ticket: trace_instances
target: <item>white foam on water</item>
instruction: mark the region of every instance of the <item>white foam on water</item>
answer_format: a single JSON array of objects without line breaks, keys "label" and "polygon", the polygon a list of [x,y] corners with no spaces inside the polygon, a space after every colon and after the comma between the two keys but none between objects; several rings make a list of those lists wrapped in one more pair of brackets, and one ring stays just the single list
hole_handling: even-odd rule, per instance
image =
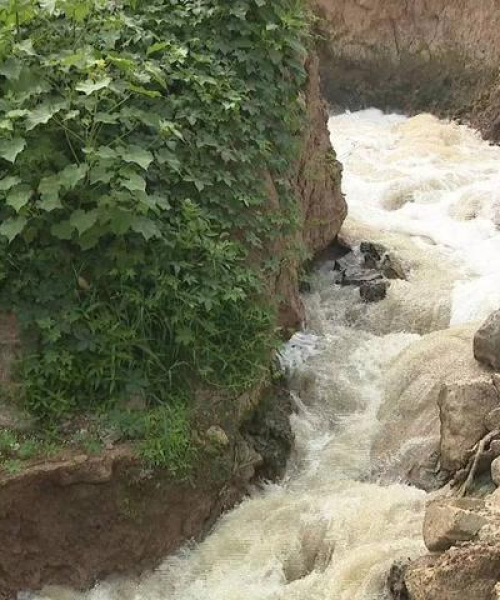
[{"label": "white foam on water", "polygon": [[412,236],[422,236],[437,246],[444,256],[451,256],[462,272],[454,285],[451,324],[457,325],[486,317],[491,311],[500,307],[500,272],[496,259],[500,254],[500,148],[484,142],[476,132],[467,127],[441,120],[426,114],[411,118],[394,115],[384,115],[379,111],[372,109],[351,114],[347,113],[330,119],[332,141],[345,168],[344,189],[347,195],[350,213],[354,218],[381,230]]}]

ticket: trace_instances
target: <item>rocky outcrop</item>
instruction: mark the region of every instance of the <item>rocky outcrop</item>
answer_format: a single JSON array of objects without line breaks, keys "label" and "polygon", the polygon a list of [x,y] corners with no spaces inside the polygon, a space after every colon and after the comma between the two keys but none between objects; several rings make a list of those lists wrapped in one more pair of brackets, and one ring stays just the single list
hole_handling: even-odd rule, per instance
[{"label": "rocky outcrop", "polygon": [[500,310],[492,313],[479,329],[474,336],[474,355],[476,360],[489,366],[500,372]]},{"label": "rocky outcrop", "polygon": [[[270,253],[274,256],[287,255],[272,286],[272,293],[275,298],[279,298],[279,324],[286,329],[296,329],[304,319],[304,309],[299,293],[299,272],[301,259],[295,256],[297,243],[302,245],[311,257],[325,249],[336,237],[347,214],[347,206],[341,190],[341,178],[342,168],[331,145],[327,123],[328,119],[327,106],[320,93],[319,60],[316,54],[311,54],[307,61],[308,81],[305,97],[307,112],[306,128],[303,133],[302,149],[300,157],[297,163],[292,183],[300,203],[302,226],[298,235],[300,239],[280,240]],[[279,208],[278,196],[271,180],[270,193],[271,204]],[[292,248],[295,244],[295,251],[287,252],[283,249],[288,245]]]},{"label": "rocky outcrop", "polygon": [[424,557],[412,563],[405,573],[405,581],[409,600],[495,600],[495,587],[500,577],[500,544],[492,542],[466,543],[459,547],[454,547],[442,555]]},{"label": "rocky outcrop", "polygon": [[498,121],[500,102],[497,81],[498,66],[500,62],[500,48],[497,42],[497,33],[500,26],[500,8],[495,0],[410,0],[403,2],[395,0],[312,0],[318,18],[318,28],[324,41],[320,43],[323,80],[327,96],[331,103],[352,108],[371,106],[403,110],[410,112],[426,111],[465,118],[473,122],[490,138],[500,134]]}]

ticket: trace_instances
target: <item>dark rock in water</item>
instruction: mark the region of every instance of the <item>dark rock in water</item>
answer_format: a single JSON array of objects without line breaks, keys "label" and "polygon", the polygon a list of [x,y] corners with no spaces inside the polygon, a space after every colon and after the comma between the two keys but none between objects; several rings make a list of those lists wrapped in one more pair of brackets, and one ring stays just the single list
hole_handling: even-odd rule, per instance
[{"label": "dark rock in water", "polygon": [[311,291],[311,283],[307,280],[301,280],[299,284],[299,291],[301,294],[306,293],[310,293]]},{"label": "dark rock in water", "polygon": [[491,367],[497,371],[500,371],[500,309],[491,314],[475,334],[474,339],[474,355],[477,360]]},{"label": "dark rock in water", "polygon": [[363,266],[360,259],[358,255],[352,252],[336,260],[334,266],[334,270],[342,271],[351,270],[357,270],[361,272],[364,270]]},{"label": "dark rock in water", "polygon": [[343,276],[341,281],[341,285],[350,285],[359,286],[364,284],[382,280],[383,279],[382,275],[378,272],[374,270],[364,270],[357,268],[348,268],[343,272]]},{"label": "dark rock in water", "polygon": [[293,445],[294,437],[290,422],[290,415],[293,411],[293,404],[291,396],[287,389],[276,386],[271,395],[264,398],[250,420],[243,425],[242,433],[251,447],[263,460],[256,465],[255,472],[258,479],[275,481],[284,474],[287,462]]},{"label": "dark rock in water", "polygon": [[375,282],[371,282],[363,283],[360,288],[360,295],[362,299],[366,302],[378,302],[382,300],[386,297],[387,293],[387,288],[389,287],[389,283],[385,281],[377,281]]},{"label": "dark rock in water", "polygon": [[384,255],[385,255],[387,251],[385,247],[379,244],[374,243],[370,242],[361,242],[360,246],[360,250],[364,257],[365,266],[372,269],[376,268]]},{"label": "dark rock in water", "polygon": [[400,262],[389,254],[386,254],[382,259],[380,267],[384,276],[389,279],[399,279],[406,280],[406,274],[404,269]]},{"label": "dark rock in water", "polygon": [[409,594],[404,581],[405,573],[408,567],[409,563],[408,561],[400,561],[393,564],[390,569],[387,581],[387,586],[390,596],[394,600],[410,600]]},{"label": "dark rock in water", "polygon": [[394,257],[393,257],[383,245],[370,242],[362,242],[360,245],[360,251],[364,258],[364,266],[369,269],[374,269],[379,270],[387,279],[406,279],[405,271],[401,263]]},{"label": "dark rock in water", "polygon": [[368,302],[376,302],[385,298],[389,284],[385,279],[405,279],[406,277],[404,269],[400,262],[389,254],[385,247],[379,244],[364,241],[360,244],[359,250],[355,250],[336,258],[333,264],[333,271],[336,272],[334,283],[346,286],[359,286],[362,299]]}]

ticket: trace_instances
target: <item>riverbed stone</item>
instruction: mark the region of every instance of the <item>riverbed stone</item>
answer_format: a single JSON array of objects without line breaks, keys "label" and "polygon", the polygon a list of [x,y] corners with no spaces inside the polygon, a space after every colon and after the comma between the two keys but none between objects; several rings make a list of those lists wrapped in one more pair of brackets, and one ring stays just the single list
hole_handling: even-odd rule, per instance
[{"label": "riverbed stone", "polygon": [[477,360],[500,372],[500,310],[494,311],[477,331],[474,337],[474,355]]},{"label": "riverbed stone", "polygon": [[464,501],[440,500],[431,503],[427,506],[424,523],[424,540],[428,549],[432,551],[444,551],[460,542],[469,541],[475,538],[481,529],[487,522],[486,518],[470,509],[475,508],[482,508],[482,504],[474,507],[468,499]]},{"label": "riverbed stone", "polygon": [[386,298],[389,285],[387,281],[379,281],[375,282],[363,283],[360,287],[360,295],[363,301],[368,302],[378,302]]},{"label": "riverbed stone", "polygon": [[491,411],[498,407],[500,400],[497,390],[488,374],[484,374],[473,379],[465,379],[451,383],[444,383],[440,390],[438,401],[440,413],[441,430],[440,448],[442,469],[454,472],[465,465],[470,455],[470,451],[473,447],[488,431],[485,423],[486,417]]}]

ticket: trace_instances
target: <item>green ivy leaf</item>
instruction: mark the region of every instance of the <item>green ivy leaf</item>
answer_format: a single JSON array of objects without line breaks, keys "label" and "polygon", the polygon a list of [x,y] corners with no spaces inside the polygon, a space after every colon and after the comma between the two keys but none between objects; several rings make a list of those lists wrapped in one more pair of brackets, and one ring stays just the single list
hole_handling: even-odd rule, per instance
[{"label": "green ivy leaf", "polygon": [[63,208],[59,198],[59,194],[61,187],[61,183],[57,175],[53,175],[44,178],[41,180],[38,188],[41,198],[38,203],[38,207],[46,212],[50,212],[58,208]]},{"label": "green ivy leaf", "polygon": [[14,58],[10,58],[3,62],[0,66],[0,75],[4,76],[7,80],[18,80],[22,70],[22,62]]},{"label": "green ivy leaf", "polygon": [[109,87],[111,81],[111,77],[102,77],[104,78],[95,81],[88,79],[76,85],[75,90],[82,92],[86,95],[90,95],[96,92]]},{"label": "green ivy leaf", "polygon": [[124,187],[130,191],[138,191],[145,192],[146,188],[146,182],[144,178],[136,173],[131,169],[124,169],[119,172],[123,178],[119,180],[120,185]]},{"label": "green ivy leaf", "polygon": [[46,101],[33,110],[29,112],[26,122],[26,130],[30,131],[39,125],[48,123],[53,116],[67,106],[67,101]]},{"label": "green ivy leaf", "polygon": [[133,163],[137,164],[146,170],[153,161],[154,158],[152,153],[138,145],[130,145],[120,149],[120,155],[124,161]]},{"label": "green ivy leaf", "polygon": [[26,185],[21,185],[10,190],[6,198],[6,204],[10,206],[18,213],[29,201],[33,193],[30,187]]},{"label": "green ivy leaf", "polygon": [[81,209],[77,209],[79,210],[74,211],[70,218],[70,224],[75,228],[76,228],[80,236],[90,229],[97,221],[98,217],[98,211],[95,209],[87,212]]},{"label": "green ivy leaf", "polygon": [[1,179],[0,180],[0,191],[6,191],[10,189],[17,184],[22,182],[21,178],[17,176],[7,176]]},{"label": "green ivy leaf", "polygon": [[142,235],[146,241],[152,238],[158,238],[162,236],[157,226],[154,221],[145,217],[135,217],[132,222],[131,225],[132,230]]},{"label": "green ivy leaf", "polygon": [[86,175],[88,171],[88,165],[84,163],[78,165],[74,164],[66,166],[59,174],[59,179],[62,186],[67,189],[73,189]]},{"label": "green ivy leaf", "polygon": [[65,220],[58,223],[53,224],[51,228],[51,233],[57,238],[63,240],[70,240],[72,236],[74,229],[69,220]]},{"label": "green ivy leaf", "polygon": [[24,149],[26,145],[25,139],[19,137],[15,137],[10,140],[0,140],[0,157],[9,162],[14,163],[17,157]]},{"label": "green ivy leaf", "polygon": [[18,216],[5,220],[0,226],[0,235],[7,237],[9,243],[13,241],[23,230],[28,220],[24,217]]}]

